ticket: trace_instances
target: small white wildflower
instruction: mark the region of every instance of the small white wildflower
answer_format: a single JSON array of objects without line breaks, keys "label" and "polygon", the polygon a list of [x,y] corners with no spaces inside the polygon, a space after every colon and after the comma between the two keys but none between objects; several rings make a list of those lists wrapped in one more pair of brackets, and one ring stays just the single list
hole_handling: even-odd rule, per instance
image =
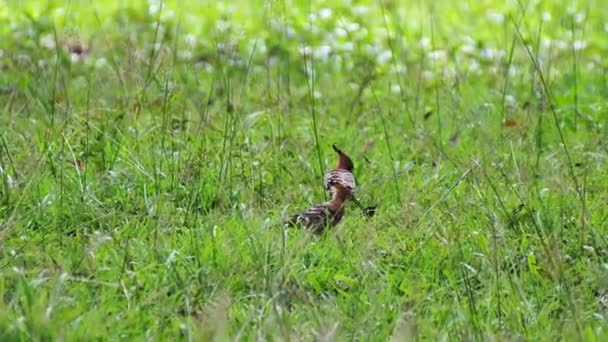
[{"label": "small white wildflower", "polygon": [[257,46],[256,44],[251,44],[249,48],[249,52],[250,54],[254,52],[254,46],[259,54],[266,54],[268,49],[266,44],[265,41],[262,40],[257,42]]},{"label": "small white wildflower", "polygon": [[350,32],[354,32],[359,30],[360,26],[359,24],[355,22],[350,22],[352,23],[349,23],[345,26],[346,30]]},{"label": "small white wildflower", "polygon": [[164,11],[162,16],[163,20],[173,19],[175,16],[175,12],[172,10],[168,10]]},{"label": "small white wildflower", "polygon": [[192,52],[188,50],[179,50],[177,54],[178,59],[183,60],[188,60],[192,58],[193,56]]},{"label": "small white wildflower", "polygon": [[481,56],[489,60],[494,60],[499,58],[503,56],[505,52],[491,48],[486,48],[481,50]]},{"label": "small white wildflower", "polygon": [[466,44],[460,47],[461,52],[465,53],[466,54],[472,54],[476,49],[474,45]]},{"label": "small white wildflower", "polygon": [[576,11],[576,10],[573,6],[569,6],[566,10],[566,13],[570,15],[574,15]]},{"label": "small white wildflower", "polygon": [[443,50],[435,50],[428,53],[427,56],[430,60],[438,62],[443,62],[447,61],[447,56],[448,58],[447,51]]},{"label": "small white wildflower", "polygon": [[392,52],[389,50],[383,50],[377,57],[377,61],[379,64],[383,64],[389,62],[392,58]]},{"label": "small white wildflower", "polygon": [[587,245],[583,245],[582,248],[587,252],[593,253],[596,250],[591,246]]},{"label": "small white wildflower", "polygon": [[391,92],[395,94],[400,94],[401,92],[401,86],[397,84],[395,84],[391,86]]},{"label": "small white wildflower", "polygon": [[496,24],[502,24],[504,21],[504,15],[500,13],[490,10],[489,9],[486,13],[486,17],[492,22]]},{"label": "small white wildflower", "polygon": [[381,27],[377,29],[376,32],[379,37],[388,37],[390,36],[390,32],[385,28],[383,27]]},{"label": "small white wildflower", "polygon": [[573,45],[574,50],[581,50],[586,48],[587,44],[587,42],[582,40],[576,40],[575,42],[574,40],[572,47]]},{"label": "small white wildflower", "polygon": [[332,49],[331,48],[329,45],[323,45],[314,50],[314,57],[320,59],[326,59],[328,58],[330,54]]},{"label": "small white wildflower", "polygon": [[543,12],[541,15],[541,19],[543,22],[547,22],[551,21],[552,17],[551,13],[547,12]]},{"label": "small white wildflower", "polygon": [[230,24],[228,21],[224,20],[219,20],[217,24],[217,30],[220,32],[225,32],[230,28]]},{"label": "small white wildflower", "polygon": [[569,49],[569,46],[567,42],[560,40],[554,40],[553,39],[552,44],[557,50],[565,50]]},{"label": "small white wildflower", "polygon": [[469,67],[469,71],[472,72],[479,72],[480,70],[480,65],[478,61],[474,59],[470,61]]},{"label": "small white wildflower", "polygon": [[431,81],[435,79],[435,74],[431,71],[426,70],[422,72],[421,77],[424,81]]},{"label": "small white wildflower", "polygon": [[463,43],[467,44],[468,45],[474,46],[476,44],[476,40],[470,36],[464,36],[463,39]]},{"label": "small white wildflower", "polygon": [[319,17],[322,19],[329,19],[332,17],[333,13],[331,9],[329,8],[324,8],[320,10],[319,11]]},{"label": "small white wildflower", "polygon": [[184,39],[186,44],[189,48],[191,48],[195,47],[196,43],[196,36],[192,34],[187,34]]},{"label": "small white wildflower", "polygon": [[150,3],[148,10],[149,14],[153,16],[154,15],[158,13],[160,9],[160,4],[156,3]]},{"label": "small white wildflower", "polygon": [[354,47],[354,44],[351,42],[348,42],[344,43],[342,47],[344,51],[353,51]]},{"label": "small white wildflower", "polygon": [[515,100],[514,96],[513,96],[509,94],[508,94],[506,95],[505,96],[505,103],[509,105],[515,105]]},{"label": "small white wildflower", "polygon": [[586,15],[583,13],[576,13],[573,18],[575,23],[582,23],[585,19]]},{"label": "small white wildflower", "polygon": [[354,14],[361,15],[365,14],[369,12],[369,7],[360,5],[358,5],[353,7],[352,6],[352,11]]},{"label": "small white wildflower", "polygon": [[312,50],[313,49],[309,46],[301,46],[300,49],[300,55],[307,56],[309,56],[311,54]]},{"label": "small white wildflower", "polygon": [[370,54],[379,54],[381,50],[379,46],[370,44],[365,44],[364,47],[365,51]]},{"label": "small white wildflower", "polygon": [[427,37],[423,37],[420,41],[420,46],[424,49],[426,49],[430,47],[431,43],[430,39]]},{"label": "small white wildflower", "polygon": [[337,27],[334,33],[336,36],[337,37],[342,38],[346,37],[348,33],[347,32],[344,28],[340,27]]},{"label": "small white wildflower", "polygon": [[168,257],[167,258],[165,262],[166,265],[168,266],[172,265],[175,260],[178,253],[176,250],[172,250]]},{"label": "small white wildflower", "polygon": [[50,50],[55,49],[56,46],[54,37],[50,34],[45,34],[47,35],[43,35],[40,39],[40,44],[41,46]]},{"label": "small white wildflower", "polygon": [[286,37],[290,38],[294,38],[296,35],[296,31],[291,26],[287,26],[285,29],[285,33]]},{"label": "small white wildflower", "polygon": [[54,13],[56,17],[64,16],[66,12],[65,8],[63,7],[58,7],[60,8],[55,9]]}]

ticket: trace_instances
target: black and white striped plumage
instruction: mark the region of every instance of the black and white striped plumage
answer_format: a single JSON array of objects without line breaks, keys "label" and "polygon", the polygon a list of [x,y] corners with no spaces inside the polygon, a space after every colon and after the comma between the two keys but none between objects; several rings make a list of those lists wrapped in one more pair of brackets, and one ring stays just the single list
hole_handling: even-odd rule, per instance
[{"label": "black and white striped plumage", "polygon": [[344,215],[346,201],[350,193],[346,188],[340,185],[332,186],[332,198],[331,200],[312,207],[305,212],[293,215],[284,223],[285,227],[299,226],[307,230],[312,233],[317,234],[324,232],[325,228],[332,227],[338,224]]},{"label": "black and white striped plumage", "polygon": [[326,190],[330,190],[332,186],[339,184],[348,190],[353,195],[356,185],[353,173],[354,168],[354,164],[348,155],[347,155],[342,151],[334,145],[331,146],[338,155],[338,161],[336,167],[333,169],[328,171],[324,176],[324,186]]},{"label": "black and white striped plumage", "polygon": [[356,185],[355,180],[353,175],[350,171],[343,169],[332,169],[325,174],[324,179],[324,185],[326,190],[330,190],[333,185],[339,184],[345,187],[349,192],[354,193]]},{"label": "black and white striped plumage", "polygon": [[358,201],[355,195],[356,182],[353,174],[354,164],[351,158],[346,154],[334,145],[332,147],[338,156],[338,161],[336,167],[325,174],[324,179],[324,186],[326,190],[331,190],[333,186],[340,185],[347,189],[351,200],[363,211],[363,215],[367,217],[371,217],[375,215],[376,210],[376,206],[365,207]]}]

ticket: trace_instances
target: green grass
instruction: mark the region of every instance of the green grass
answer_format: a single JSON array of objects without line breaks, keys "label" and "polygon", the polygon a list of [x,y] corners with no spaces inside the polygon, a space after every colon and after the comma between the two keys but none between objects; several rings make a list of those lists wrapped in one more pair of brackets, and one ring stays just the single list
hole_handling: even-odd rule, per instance
[{"label": "green grass", "polygon": [[[154,339],[223,340],[411,340],[602,340],[608,336],[608,186],[607,103],[608,8],[599,0],[560,5],[556,2],[356,1],[311,2],[234,0],[203,5],[196,2],[137,3],[127,6],[114,1],[30,2],[5,1],[0,8],[0,340]],[[359,200],[380,206],[376,218],[365,220],[353,204],[339,225],[318,238],[298,230],[282,231],[281,220],[325,199],[321,177],[335,163],[334,142],[355,160]],[[78,44],[91,48],[85,56],[67,51]]]}]

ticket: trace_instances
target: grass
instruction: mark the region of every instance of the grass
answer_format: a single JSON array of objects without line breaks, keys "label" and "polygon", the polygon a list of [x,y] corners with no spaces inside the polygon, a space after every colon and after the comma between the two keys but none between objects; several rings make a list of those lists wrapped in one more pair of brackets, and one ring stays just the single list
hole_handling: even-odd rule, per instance
[{"label": "grass", "polygon": [[[273,340],[407,340],[411,339],[484,340],[604,340],[608,307],[607,107],[606,10],[600,1],[589,0],[566,5],[548,1],[527,2],[377,1],[342,2],[236,1],[205,5],[176,2],[75,2],[6,1],[0,10],[0,226],[0,340],[96,339]],[[364,220],[352,204],[340,225],[317,238],[298,230],[283,231],[280,224],[286,216],[325,199],[321,176],[336,161],[330,147],[335,142],[355,160],[359,200],[380,206],[376,218]]]}]

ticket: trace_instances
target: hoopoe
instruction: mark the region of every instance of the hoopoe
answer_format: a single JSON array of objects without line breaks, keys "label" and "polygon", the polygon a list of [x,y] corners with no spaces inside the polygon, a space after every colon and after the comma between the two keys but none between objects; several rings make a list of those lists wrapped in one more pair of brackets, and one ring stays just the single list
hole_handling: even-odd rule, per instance
[{"label": "hoopoe", "polygon": [[324,176],[324,186],[326,190],[330,190],[332,186],[336,184],[340,184],[353,194],[356,186],[354,177],[352,173],[354,169],[354,164],[351,158],[338,148],[334,145],[331,146],[337,154],[338,158],[337,164],[335,168],[328,171]]},{"label": "hoopoe", "polygon": [[300,226],[312,233],[319,234],[323,232],[325,228],[336,226],[341,220],[344,214],[346,201],[350,199],[351,193],[346,187],[338,183],[331,187],[332,196],[331,200],[312,207],[305,212],[293,215],[284,223],[284,227]]},{"label": "hoopoe", "polygon": [[365,216],[372,217],[375,213],[376,207],[364,207],[358,200],[355,195],[355,191],[356,185],[353,173],[354,168],[354,164],[351,158],[341,150],[334,144],[332,147],[339,157],[335,168],[328,171],[324,177],[324,186],[327,191],[337,184],[340,184],[350,192],[350,198],[363,212]]}]

